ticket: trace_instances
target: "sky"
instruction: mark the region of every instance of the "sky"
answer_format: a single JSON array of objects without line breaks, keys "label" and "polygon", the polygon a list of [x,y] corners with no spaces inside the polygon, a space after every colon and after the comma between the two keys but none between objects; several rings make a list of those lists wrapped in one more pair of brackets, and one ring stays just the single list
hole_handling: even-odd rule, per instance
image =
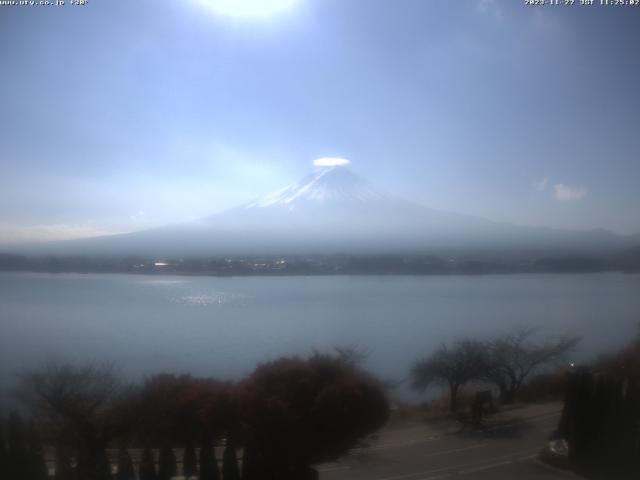
[{"label": "sky", "polygon": [[578,229],[604,228],[623,234],[640,233],[640,54],[640,6],[535,6],[512,0],[234,0],[89,0],[83,7],[67,1],[65,6],[0,6],[0,243],[69,238],[137,230],[196,219],[249,201],[288,184],[311,172],[317,157],[348,157],[352,169],[379,187],[430,207],[519,224]]}]

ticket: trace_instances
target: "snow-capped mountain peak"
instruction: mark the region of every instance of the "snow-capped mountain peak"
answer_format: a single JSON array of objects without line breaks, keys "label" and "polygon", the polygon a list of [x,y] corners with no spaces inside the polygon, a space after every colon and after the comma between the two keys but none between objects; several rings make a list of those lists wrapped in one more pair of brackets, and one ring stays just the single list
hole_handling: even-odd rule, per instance
[{"label": "snow-capped mountain peak", "polygon": [[284,207],[292,211],[304,206],[339,203],[344,204],[360,204],[375,203],[388,200],[388,195],[378,191],[363,179],[344,166],[333,166],[320,168],[300,181],[264,196],[244,206],[245,209],[272,207]]}]

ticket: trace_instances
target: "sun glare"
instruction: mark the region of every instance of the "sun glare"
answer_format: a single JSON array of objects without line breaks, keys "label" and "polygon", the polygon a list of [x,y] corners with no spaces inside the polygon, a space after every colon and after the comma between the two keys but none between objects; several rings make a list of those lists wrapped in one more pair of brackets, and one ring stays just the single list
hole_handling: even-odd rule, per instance
[{"label": "sun glare", "polygon": [[345,165],[350,163],[348,159],[333,157],[324,157],[317,159],[313,161],[314,166],[324,167],[335,166]]},{"label": "sun glare", "polygon": [[236,17],[265,17],[287,9],[298,3],[299,0],[196,0],[202,5],[219,14]]}]

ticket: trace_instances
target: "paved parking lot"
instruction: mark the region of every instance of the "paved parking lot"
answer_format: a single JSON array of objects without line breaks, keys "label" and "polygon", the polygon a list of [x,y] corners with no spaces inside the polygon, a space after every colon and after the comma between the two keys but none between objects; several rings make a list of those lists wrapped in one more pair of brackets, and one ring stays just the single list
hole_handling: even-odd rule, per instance
[{"label": "paved parking lot", "polygon": [[539,452],[545,447],[549,433],[555,429],[560,416],[561,404],[554,403],[529,406],[496,415],[486,420],[488,429],[478,432],[458,428],[436,429],[418,420],[385,429],[370,447],[361,449],[335,463],[323,465],[319,468],[321,480],[436,480],[454,477],[485,479],[514,479],[523,480],[563,478],[578,478],[574,475],[548,467],[537,459]]}]

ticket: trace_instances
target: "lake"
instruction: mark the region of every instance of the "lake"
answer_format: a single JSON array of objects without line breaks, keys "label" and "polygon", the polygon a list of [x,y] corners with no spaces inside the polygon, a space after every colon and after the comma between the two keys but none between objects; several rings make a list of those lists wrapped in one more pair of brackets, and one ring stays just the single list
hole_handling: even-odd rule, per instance
[{"label": "lake", "polygon": [[[522,326],[537,326],[540,338],[568,333],[583,335],[583,340],[571,361],[585,361],[604,351],[624,345],[636,333],[640,319],[640,275],[610,274],[551,274],[468,276],[355,276],[237,277],[233,278],[112,274],[64,274],[0,273],[0,374],[3,388],[7,388],[21,369],[31,368],[48,359],[80,361],[89,359],[114,362],[131,378],[161,371],[182,372],[236,379],[250,372],[257,363],[289,354],[309,354],[313,349],[328,351],[337,346],[355,346],[370,352],[365,366],[384,379],[404,380],[412,363],[442,343],[466,336],[484,338]],[[413,398],[405,387],[399,393],[406,398]]]}]

